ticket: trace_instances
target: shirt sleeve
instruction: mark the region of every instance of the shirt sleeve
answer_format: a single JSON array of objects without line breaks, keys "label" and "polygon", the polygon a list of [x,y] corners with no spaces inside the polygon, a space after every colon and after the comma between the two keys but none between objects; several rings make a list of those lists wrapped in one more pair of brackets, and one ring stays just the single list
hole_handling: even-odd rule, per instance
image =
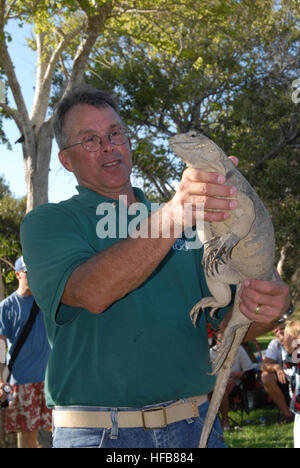
[{"label": "shirt sleeve", "polygon": [[26,215],[21,226],[21,240],[24,259],[28,272],[28,280],[30,288],[39,306],[46,316],[58,325],[62,325],[73,320],[82,309],[68,306],[61,303],[61,299],[67,280],[75,269],[94,255],[95,251],[84,238],[76,220],[66,208],[58,204],[47,204],[38,207]]},{"label": "shirt sleeve", "polygon": [[8,312],[5,300],[0,303],[0,335],[2,335],[10,339],[11,335],[11,329],[8,314]]},{"label": "shirt sleeve", "polygon": [[265,358],[271,359],[276,362],[282,364],[281,348],[277,339],[273,339],[269,344],[267,349],[266,351]]},{"label": "shirt sleeve", "polygon": [[252,362],[250,358],[245,349],[241,346],[240,349],[240,371],[246,372],[252,368]]}]

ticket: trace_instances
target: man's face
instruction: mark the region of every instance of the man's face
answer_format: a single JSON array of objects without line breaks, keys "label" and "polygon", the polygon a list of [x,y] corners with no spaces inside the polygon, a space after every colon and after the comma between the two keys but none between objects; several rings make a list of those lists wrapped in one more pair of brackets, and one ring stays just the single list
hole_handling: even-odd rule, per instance
[{"label": "man's face", "polygon": [[24,289],[29,288],[28,283],[27,276],[27,272],[22,270],[20,271],[15,273],[16,276],[19,282],[19,283]]},{"label": "man's face", "polygon": [[274,334],[275,332],[275,335],[282,345],[284,340],[284,336],[285,326],[283,325],[275,329]]},{"label": "man's face", "polygon": [[[60,161],[66,169],[74,173],[79,184],[105,196],[112,198],[117,198],[121,194],[129,194],[131,190],[130,176],[132,168],[132,161],[130,143],[129,138],[124,145],[112,145],[106,135],[102,140],[103,144],[98,151],[92,152],[86,151],[80,144],[68,149],[63,150],[59,153]],[[97,108],[87,104],[78,104],[69,110],[65,116],[64,125],[64,131],[67,138],[67,145],[71,145],[80,141],[86,136],[96,135],[100,136],[109,134],[117,128],[124,126],[118,114],[109,106]]]}]

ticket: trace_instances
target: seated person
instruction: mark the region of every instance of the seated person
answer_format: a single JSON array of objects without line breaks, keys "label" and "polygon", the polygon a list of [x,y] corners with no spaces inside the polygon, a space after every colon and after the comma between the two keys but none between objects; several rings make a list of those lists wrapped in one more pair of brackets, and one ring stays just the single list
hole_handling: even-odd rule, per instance
[{"label": "seated person", "polygon": [[274,331],[276,338],[271,341],[266,351],[265,357],[262,363],[261,368],[262,373],[261,378],[262,383],[266,391],[273,401],[283,414],[282,422],[293,423],[294,417],[290,410],[287,402],[285,396],[288,392],[288,383],[283,368],[282,353],[284,336],[285,324],[280,325],[282,326],[277,327]]},{"label": "seated person", "polygon": [[[222,422],[223,430],[229,430],[230,428],[228,412],[229,414],[229,396],[236,386],[240,385],[245,372],[253,368],[253,364],[250,358],[244,348],[241,345],[232,368],[231,374],[227,384],[223,399],[220,406],[220,410],[222,418]],[[210,354],[212,362],[213,362],[217,354],[218,348],[221,343],[222,335],[219,330],[216,334],[216,345],[210,350]]]},{"label": "seated person", "polygon": [[290,408],[295,416],[294,425],[294,448],[300,448],[300,320],[294,320],[287,322],[284,335],[284,345],[285,351],[282,355],[283,359],[283,367],[289,381],[289,391],[291,399],[291,403]]}]

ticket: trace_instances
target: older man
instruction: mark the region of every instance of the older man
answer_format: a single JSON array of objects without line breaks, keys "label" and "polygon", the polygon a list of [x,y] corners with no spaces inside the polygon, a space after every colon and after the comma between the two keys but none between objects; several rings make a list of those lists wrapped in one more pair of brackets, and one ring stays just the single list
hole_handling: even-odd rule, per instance
[{"label": "older man", "polygon": [[[185,206],[194,207],[186,228],[191,228],[203,213],[197,208],[204,205],[204,220],[217,222],[227,219],[237,204],[233,199],[237,192],[235,188],[225,184],[224,176],[217,173],[207,173],[190,168],[184,171],[179,187],[173,198],[154,212],[143,192],[131,185],[130,177],[132,168],[131,146],[128,133],[113,99],[105,93],[91,88],[79,88],[69,93],[56,108],[54,128],[60,150],[59,157],[64,167],[76,175],[78,194],[65,202],[40,206],[27,215],[22,225],[21,234],[25,260],[28,266],[30,284],[38,303],[43,309],[52,350],[48,366],[46,388],[48,405],[54,408],[54,447],[196,447],[202,430],[202,422],[208,407],[206,396],[214,387],[214,378],[208,374],[210,367],[207,339],[207,314],[202,314],[195,329],[189,318],[189,310],[204,295],[209,294],[201,265],[202,249],[190,249],[182,232]],[[243,285],[240,310],[256,323],[252,325],[248,338],[273,328],[270,324],[286,312],[290,301],[288,287],[280,281],[274,283],[252,280]],[[137,208],[145,208],[148,214],[139,223],[141,235],[124,235],[124,214],[129,225]],[[208,446],[223,446],[217,421]],[[219,319],[213,321],[213,326],[226,325],[228,308],[219,311]],[[116,229],[98,229],[108,211],[111,215],[106,221]],[[254,313],[257,303],[262,304],[259,317]]]}]

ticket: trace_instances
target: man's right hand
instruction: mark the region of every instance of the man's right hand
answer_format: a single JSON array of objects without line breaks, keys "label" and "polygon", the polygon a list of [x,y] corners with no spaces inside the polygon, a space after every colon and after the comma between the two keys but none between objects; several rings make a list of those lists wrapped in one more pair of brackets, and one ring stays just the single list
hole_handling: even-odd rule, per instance
[{"label": "man's right hand", "polygon": [[275,371],[279,382],[282,384],[286,384],[286,379],[284,371],[282,367],[278,364],[277,365],[273,367],[275,367]]},{"label": "man's right hand", "polygon": [[237,195],[237,190],[234,186],[226,185],[224,175],[213,172],[206,172],[191,168],[187,168],[183,173],[182,178],[176,193],[169,203],[171,215],[175,224],[184,219],[184,205],[191,204],[193,213],[192,222],[194,225],[197,219],[203,219],[210,222],[222,222],[230,217],[230,211],[234,210],[237,206],[237,202],[235,198]]}]

